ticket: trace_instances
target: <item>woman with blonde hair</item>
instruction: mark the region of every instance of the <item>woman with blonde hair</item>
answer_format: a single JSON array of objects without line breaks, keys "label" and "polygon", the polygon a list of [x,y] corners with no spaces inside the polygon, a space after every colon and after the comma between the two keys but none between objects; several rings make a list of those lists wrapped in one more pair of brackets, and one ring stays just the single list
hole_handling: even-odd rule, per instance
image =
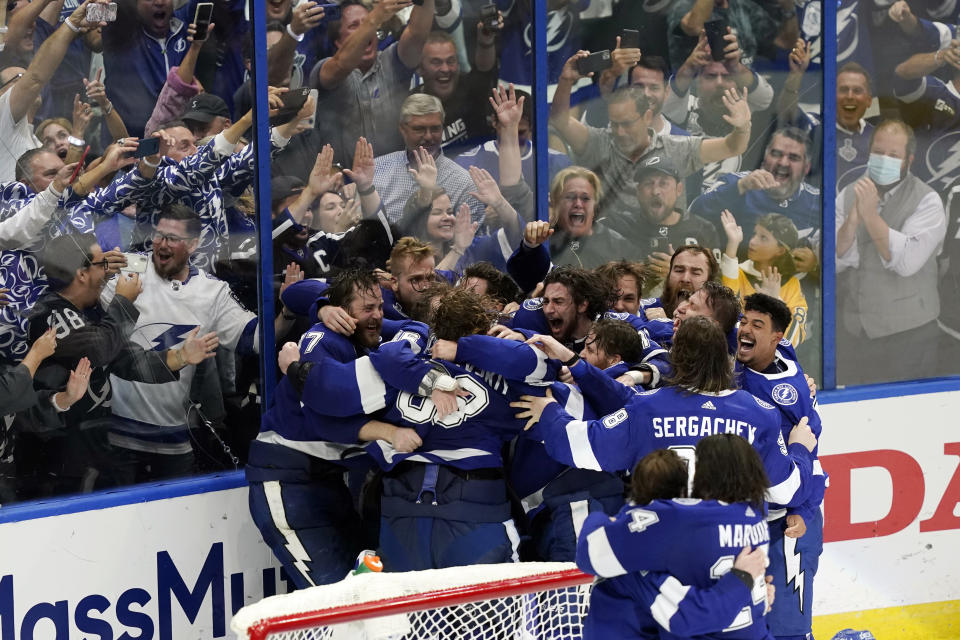
[{"label": "woman with blonde hair", "polygon": [[634,253],[628,241],[618,233],[598,222],[598,202],[603,198],[603,187],[599,177],[591,170],[578,166],[572,166],[559,171],[552,181],[550,191],[550,225],[555,229],[550,241],[551,256],[556,265],[570,265],[590,269],[612,260],[629,257]]}]

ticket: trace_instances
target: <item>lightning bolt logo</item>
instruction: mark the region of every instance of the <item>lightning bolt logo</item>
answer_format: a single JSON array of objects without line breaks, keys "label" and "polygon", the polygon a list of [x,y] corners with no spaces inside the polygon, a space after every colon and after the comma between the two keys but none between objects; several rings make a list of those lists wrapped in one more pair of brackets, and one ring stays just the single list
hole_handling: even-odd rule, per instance
[{"label": "lightning bolt logo", "polygon": [[[566,43],[572,28],[573,17],[564,9],[548,12],[548,22],[546,30],[547,49],[548,53],[556,51],[562,48]],[[528,50],[532,48],[532,21],[524,31],[524,36],[525,44]]]},{"label": "lightning bolt logo", "polygon": [[156,351],[162,351],[175,347],[185,340],[185,336],[198,325],[172,325],[161,323],[162,324],[148,325],[139,330],[142,332],[147,331],[152,327],[156,329],[164,326],[168,327],[153,338],[147,341],[145,348]]},{"label": "lightning bolt logo", "polygon": [[926,182],[930,184],[938,180],[942,182],[944,186],[949,186],[954,176],[954,172],[960,167],[960,139],[953,143],[947,151],[942,162],[935,169],[933,166],[934,152],[941,142],[958,135],[954,133],[940,138],[929,147],[925,158],[928,171],[930,172],[931,176]]},{"label": "lightning bolt logo", "polygon": [[858,29],[858,17],[855,12],[856,5],[852,5],[848,7],[838,9],[836,17],[836,28],[839,35],[849,28],[853,34],[849,45],[843,51],[838,53],[837,57],[838,61],[844,61],[852,55],[857,50],[859,36]]},{"label": "lightning bolt logo", "polygon": [[282,497],[280,482],[276,481],[267,481],[263,483],[264,493],[273,523],[284,539],[284,546],[292,556],[293,565],[310,584],[315,587],[315,583],[311,577],[306,563],[312,561],[309,554],[304,547],[295,530],[288,524]]},{"label": "lightning bolt logo", "polygon": [[786,584],[794,583],[794,591],[798,592],[800,609],[803,614],[804,606],[803,598],[804,590],[805,572],[800,570],[801,564],[801,553],[796,551],[796,546],[797,538],[793,538],[788,536],[784,536],[784,553],[786,568]]}]

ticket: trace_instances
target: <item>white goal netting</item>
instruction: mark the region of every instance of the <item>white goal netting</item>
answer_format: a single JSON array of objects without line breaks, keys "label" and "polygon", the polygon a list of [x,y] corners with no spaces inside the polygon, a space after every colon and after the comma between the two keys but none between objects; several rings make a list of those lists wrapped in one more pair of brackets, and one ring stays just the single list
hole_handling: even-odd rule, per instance
[{"label": "white goal netting", "polygon": [[552,639],[579,640],[593,578],[582,573],[571,563],[517,563],[513,564],[483,565],[403,573],[368,573],[352,576],[340,582],[268,598],[240,610],[230,624],[239,639],[257,640],[529,640]]}]

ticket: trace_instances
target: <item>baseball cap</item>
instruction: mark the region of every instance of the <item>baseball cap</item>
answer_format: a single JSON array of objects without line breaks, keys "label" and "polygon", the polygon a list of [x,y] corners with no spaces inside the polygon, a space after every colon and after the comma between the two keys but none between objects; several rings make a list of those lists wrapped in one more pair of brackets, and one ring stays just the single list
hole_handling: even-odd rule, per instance
[{"label": "baseball cap", "polygon": [[231,115],[225,101],[216,95],[208,93],[201,93],[191,99],[187,111],[183,114],[182,119],[187,120],[192,120],[207,123],[211,122],[214,117],[221,116],[229,119]]},{"label": "baseball cap", "polygon": [[637,178],[638,180],[650,173],[655,172],[659,172],[667,175],[677,180],[681,178],[680,173],[676,166],[667,156],[655,155],[644,160],[637,172]]},{"label": "baseball cap", "polygon": [[271,206],[274,206],[283,200],[293,195],[297,195],[303,191],[306,185],[300,178],[293,176],[279,176],[271,178]]},{"label": "baseball cap", "polygon": [[769,213],[757,219],[756,224],[768,230],[776,239],[780,243],[784,245],[789,249],[795,249],[799,242],[799,234],[795,225],[790,219],[783,215],[775,213]]}]

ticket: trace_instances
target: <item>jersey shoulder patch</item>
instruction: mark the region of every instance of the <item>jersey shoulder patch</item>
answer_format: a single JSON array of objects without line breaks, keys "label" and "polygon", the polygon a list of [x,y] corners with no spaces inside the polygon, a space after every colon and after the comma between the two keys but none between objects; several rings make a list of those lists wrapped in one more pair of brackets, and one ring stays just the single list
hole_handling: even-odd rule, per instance
[{"label": "jersey shoulder patch", "polygon": [[752,396],[756,403],[761,407],[769,410],[773,410],[774,406],[755,396]]},{"label": "jersey shoulder patch", "polygon": [[778,343],[782,346],[792,346],[792,343],[787,339],[786,338],[782,338]]},{"label": "jersey shoulder patch", "polygon": [[604,314],[605,317],[609,319],[626,321],[630,315],[625,312],[619,312],[609,311]]},{"label": "jersey shoulder patch", "polygon": [[605,428],[612,429],[625,421],[629,417],[626,408],[619,410],[616,412],[603,418],[602,423]]},{"label": "jersey shoulder patch", "polygon": [[799,400],[799,395],[796,389],[792,384],[784,382],[785,383],[780,383],[773,387],[771,394],[772,399],[778,404],[785,406],[789,406],[794,404]]},{"label": "jersey shoulder patch", "polygon": [[541,296],[537,298],[532,298],[524,301],[522,305],[525,310],[531,311],[535,311],[540,310],[543,306],[543,300]]}]

